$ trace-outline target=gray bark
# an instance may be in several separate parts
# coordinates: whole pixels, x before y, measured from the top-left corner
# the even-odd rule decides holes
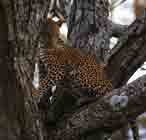
[[[0,134],[3,140],[11,139],[42,140],[46,139],[55,140],[61,139],[64,140],[92,139],[95,133],[103,131],[106,132],[113,132],[126,125],[129,119],[133,119],[145,111],[146,106],[145,101],[146,98],[145,91],[146,76],[143,77],[129,85],[126,85],[119,89],[112,90],[108,95],[93,103],[78,110],[59,122],[57,122],[57,126],[48,130],[43,125],[36,104],[31,95],[33,87],[31,83],[33,78],[33,64],[35,63],[38,45],[39,30],[46,16],[50,1],[33,0],[35,1],[27,0],[1,0],[0,4],[3,8],[0,23],[1,25],[0,31],[7,33],[8,34],[0,34],[0,38],[4,37],[5,39],[0,40],[0,43],[7,48],[0,48],[0,58],[2,61],[1,71],[0,86],[2,96],[0,98],[0,110],[2,114],[0,117]],[[106,55],[105,51],[109,50],[109,41],[112,34],[121,34],[122,36],[115,48],[112,52],[108,60],[107,67],[108,76],[112,80],[114,88],[125,84],[128,79],[145,60],[145,46],[144,42],[146,41],[145,35],[146,31],[144,24],[145,18],[136,20],[133,24],[128,27],[127,31],[122,31],[118,27],[114,28],[109,24],[108,17],[108,2],[103,0],[97,1],[92,0],[90,1],[75,0],[72,6],[69,21],[69,38],[73,44],[73,47],[81,48],[86,53],[95,54],[99,63],[106,63],[105,57]],[[13,59],[8,59],[4,56],[9,56]],[[61,93],[63,87],[60,90]],[[89,133],[89,139],[87,137]],[[117,33],[116,31],[121,31]]]
[[[133,119],[139,115],[146,111],[146,102],[145,104],[146,96],[146,91],[145,93],[146,87],[146,75],[144,75],[144,76],[140,78],[128,85],[123,86],[122,88],[113,90],[110,94],[102,98],[96,102],[78,111],[73,114],[66,120],[63,120],[67,122],[65,124],[62,119],[62,121],[57,126],[57,131],[56,129],[52,132],[55,136],[55,140],[60,138],[63,137],[63,140],[67,140],[72,139],[70,140],[78,139],[82,136],[88,133],[90,134],[90,130],[100,132],[101,130],[107,132],[114,132],[114,131],[119,129],[123,126],[125,126],[128,122],[128,121]]]
[[[117,88],[125,84],[138,68],[143,64],[146,59],[146,53],[145,49],[146,49],[145,43],[146,39],[146,25],[145,27],[146,18],[144,17],[140,17],[142,18],[137,19],[132,23],[121,37],[120,37],[118,42],[115,47],[111,50],[111,54],[108,56],[107,71],[109,78],[110,79],[112,80],[114,88]],[[114,68],[114,72],[113,70]]]
[[[7,31],[4,32],[8,33],[7,38],[6,38],[11,44],[10,48],[13,48],[13,57],[12,55],[13,62],[12,64],[15,69],[16,74],[15,77],[19,82],[19,86],[20,84],[22,94],[20,93],[22,97],[21,97],[23,108],[21,108],[21,112],[23,117],[23,119],[19,122],[24,124],[22,126],[20,123],[22,131],[18,132],[21,137],[19,136],[19,139],[33,139],[37,140],[42,138],[43,133],[42,135],[41,124],[38,118],[37,108],[36,104],[32,98],[32,91],[33,87],[31,83],[32,83],[33,75],[33,66],[35,62],[36,55],[38,43],[37,40],[39,33],[40,22],[46,17],[46,13],[49,2],[49,1],[45,2],[37,1],[31,2],[33,1],[22,1],[24,0],[18,1],[12,1],[2,0],[0,3],[4,8],[6,21]],[[12,102],[15,102],[16,98],[17,100],[19,99],[15,96],[14,101],[12,98]],[[11,104],[7,102],[8,106],[9,105]],[[11,82],[15,84],[17,82]],[[15,124],[11,125],[15,127]],[[20,118],[15,118],[16,120]],[[16,131],[12,129],[11,131]],[[42,5],[44,6],[42,9]],[[7,84],[4,86],[8,86]],[[18,103],[17,106],[19,107]],[[9,53],[9,51],[6,52]],[[17,89],[16,86],[15,89]],[[10,90],[9,93],[11,93]],[[15,91],[14,94],[16,94]],[[12,137],[9,138],[12,139]],[[7,98],[9,97],[4,97]],[[15,112],[18,110],[14,111]],[[19,117],[19,113],[18,116]]]
[[[23,136],[21,135],[23,130],[24,122],[23,114],[24,106],[23,101],[24,103],[23,93],[21,90],[20,85],[17,81],[16,76],[16,71],[15,71],[13,63],[14,51],[10,43],[9,41],[8,43],[8,28],[7,26],[6,13],[0,2],[0,139],[5,140],[18,140],[21,138],[23,140]]]
[[[70,13],[69,26],[69,32],[68,36],[72,43],[74,48],[75,47],[80,48],[81,50],[87,54],[93,54],[96,56],[98,64],[99,63],[105,63],[105,59],[104,59],[109,49],[109,38],[110,40],[109,34],[110,24],[108,24],[108,16],[109,10],[108,12],[109,4],[106,0],[96,1],[95,0],[87,1],[82,2],[82,0],[76,1],[78,0],[75,0],[71,8],[71,11],[75,11]]]

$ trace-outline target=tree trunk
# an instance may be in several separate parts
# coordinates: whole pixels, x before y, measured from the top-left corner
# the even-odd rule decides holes
[[[71,9],[71,11],[75,11],[70,13],[69,26],[69,32],[68,34],[69,38],[73,44],[73,47],[76,47],[81,49],[86,54],[93,54],[96,56],[97,62],[98,63],[106,63],[106,59],[105,58],[109,49],[109,44],[110,38],[109,34],[110,28],[108,23],[109,5],[108,1],[104,0],[98,0],[100,1],[94,0],[89,1],[75,0]]]
[[[57,123],[57,125],[49,131],[43,127],[43,123],[40,118],[41,114],[39,112],[35,101],[32,97],[32,91],[33,87],[31,83],[33,78],[33,71],[37,50],[39,46],[38,38],[40,34],[40,28],[47,15],[47,10],[51,1],[33,0],[1,0],[0,5],[0,67],[0,109],[1,113],[0,120],[0,138],[3,140],[11,139],[32,140],[47,140],[45,139],[54,140],[78,140],[82,139],[89,140],[99,138],[96,132],[101,132],[101,130],[110,130],[111,133],[123,126],[127,125],[128,119],[134,118],[145,111],[145,98],[146,100],[145,91],[146,78],[144,77],[128,86],[125,86],[120,89],[113,90],[109,95],[104,97],[90,105],[84,107]],[[108,18],[108,2],[105,0],[101,0],[97,1],[93,0],[88,1],[82,0],[74,0],[71,10],[69,21],[69,37],[74,47],[77,47],[87,54],[95,54],[98,63],[106,63],[106,53],[109,49],[109,41],[112,33]],[[133,41],[128,41],[133,38],[132,34],[134,34],[134,38],[140,45],[136,46],[136,50],[142,48],[142,49],[138,54],[138,61],[132,63],[132,69],[135,64],[140,64],[144,61],[145,57],[142,53],[145,48],[144,41],[140,40],[140,36],[145,34],[145,27],[141,26],[130,25],[133,32],[131,32],[126,36],[122,33],[124,39],[121,39],[118,46],[130,45],[132,51],[134,49],[134,55],[135,57],[135,48],[133,48]],[[126,70],[125,66],[123,72],[120,68],[121,63],[114,63],[116,60],[110,60],[107,64],[109,72],[111,77],[113,71],[114,75],[113,80],[115,84],[117,79],[119,85],[114,87],[119,87],[121,83],[125,82],[128,79],[121,77],[118,80],[118,71],[124,73]],[[127,59],[126,67],[133,56],[129,55],[131,57],[121,57],[120,62],[125,58]],[[115,54],[114,51],[110,58],[118,58],[119,53]],[[134,31],[135,28],[140,29],[137,36],[135,36]],[[119,52],[124,54],[126,49],[118,49],[123,51]],[[115,70],[115,64],[119,69]],[[116,98],[119,102],[113,100]],[[62,92],[63,87],[59,90]],[[71,88],[67,90],[70,92]],[[130,75],[135,71],[133,70]],[[124,103],[122,102],[124,98]],[[131,36],[131,38],[127,38]]]
[[[24,120],[23,116],[24,106],[23,101],[24,103],[23,97],[23,93],[20,87],[20,84],[17,82],[16,77],[16,72],[14,69],[14,58],[13,60],[14,54],[14,49],[8,41],[8,30],[5,12],[1,4],[0,6],[0,115],[0,139],[5,140],[18,140],[23,139],[22,134],[22,129],[24,124]]]

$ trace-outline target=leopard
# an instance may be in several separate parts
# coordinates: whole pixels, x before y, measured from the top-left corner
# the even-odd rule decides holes
[[[47,29],[48,34],[45,34],[45,38],[49,39],[48,40],[46,44],[42,47],[41,45],[40,49],[39,58],[40,62],[43,66],[42,71],[40,68],[40,73],[39,88],[33,93],[33,97],[37,98],[37,103],[38,101],[39,108],[47,108],[47,119],[51,121],[52,122],[56,122],[56,121],[63,113],[66,109],[64,108],[68,107],[68,108],[72,107],[74,103],[76,103],[78,99],[76,97],[78,96],[83,97],[87,95],[88,96],[89,91],[91,91],[96,94],[91,93],[92,97],[103,96],[107,94],[112,89],[112,85],[111,83],[106,77],[105,65],[103,64],[98,64],[95,55],[88,55],[83,53],[80,48],[75,48],[70,46],[69,42],[60,41],[59,33],[60,34],[59,28],[61,24],[59,24],[49,19],[48,22],[48,31]],[[64,82],[66,81],[70,81],[65,83],[67,83],[67,84],[71,83],[71,87],[75,85],[76,86],[83,91],[84,91],[82,95],[73,95],[77,93],[70,90],[71,94],[70,95],[65,91],[61,93],[61,91],[58,95],[58,91],[51,91],[54,86],[58,87],[60,83],[63,83],[63,86],[65,86]],[[47,101],[50,106],[45,107],[44,106],[46,106],[46,98],[47,95]],[[63,103],[68,102],[69,100],[69,104],[65,105]],[[64,102],[64,98],[68,100]],[[52,101],[51,102],[50,97],[52,97]]]
[[[41,31],[44,32],[43,38],[48,38],[47,43],[49,44],[42,46],[44,47],[40,47],[40,51],[39,55],[40,65],[44,65],[43,70],[40,67],[40,71],[43,71],[43,72],[40,72],[40,79],[38,92],[39,94],[43,94],[48,88],[49,90],[51,85],[52,86],[56,85],[56,82],[61,80],[65,78],[65,73],[66,65],[71,65],[72,67],[72,71],[77,73],[75,79],[77,79],[79,82],[81,88],[92,88],[98,90],[102,87],[109,89],[111,88],[111,86],[110,82],[107,82],[110,84],[103,84],[102,80],[105,80],[106,74],[105,70],[105,66],[97,63],[95,55],[88,55],[83,53],[80,49],[81,48],[74,48],[70,46],[70,42],[66,40],[61,40],[60,36],[61,34],[59,29],[64,22],[64,18],[60,17],[62,18],[60,20],[56,22],[52,20],[52,17],[48,17],[47,24],[44,25],[45,29]],[[44,68],[46,72],[44,74]],[[44,37],[45,34],[46,37]],[[101,92],[96,92],[99,93]]]
[[[38,97],[40,96],[41,97],[39,103],[40,105],[44,104],[44,95],[45,95],[52,96],[52,102],[50,106],[47,110],[47,116],[48,114],[47,120],[52,123],[54,123],[63,115],[64,111],[68,111],[68,107],[71,111],[73,106],[78,105],[76,106],[81,106],[88,103],[92,100],[105,95],[111,91],[112,87],[112,85],[110,81],[106,78],[105,71],[105,65],[98,64],[96,61],[96,57],[92,55],[84,55],[79,48],[69,48],[64,47],[60,48],[48,49],[45,53],[44,57],[43,58],[43,53],[41,54],[41,58],[43,62],[47,63],[47,73],[46,77],[40,80],[39,92]],[[58,85],[58,82],[64,82],[66,77],[69,77],[69,82],[67,83],[71,82],[71,89],[75,89],[72,86],[76,86],[80,89],[82,94],[80,95],[76,92],[70,91],[70,93],[57,91],[54,93],[51,92],[52,87],[54,86],[58,87],[60,83]],[[70,68],[69,72],[67,73],[68,68]],[[48,95],[48,90],[50,91],[50,94]]]
[[[105,70],[105,66],[100,64],[97,64],[96,59],[96,57],[92,55],[83,55],[80,49],[79,48],[75,48],[67,47],[69,48],[63,47],[59,48],[56,48],[45,50],[45,53],[41,52],[41,58],[42,62],[46,64],[47,69],[47,73],[46,77],[40,80],[40,84],[39,91],[40,95],[42,92],[42,95],[44,91],[49,88],[49,85],[56,85],[56,82],[61,80],[65,78],[65,76],[66,66],[70,65],[72,67],[71,72],[73,73],[74,79],[77,79],[81,88],[91,88],[95,90],[97,90],[97,94],[100,93],[99,91],[102,87],[107,88],[107,91],[110,91],[111,85],[106,79]]]

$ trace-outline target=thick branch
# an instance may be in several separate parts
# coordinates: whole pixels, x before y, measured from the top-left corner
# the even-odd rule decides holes
[[[119,87],[125,84],[127,81],[138,68],[143,64],[146,59],[146,50],[145,52],[146,46],[145,47],[146,37],[146,28],[145,23],[146,19],[143,17],[142,17],[138,19],[131,25],[130,25],[127,31],[127,33],[120,38],[119,41],[115,47],[111,52],[111,54],[109,57],[108,63],[107,66],[107,70],[109,78],[112,80],[114,88],[115,87]]]
[[[117,37],[121,37],[123,34],[124,36],[127,30],[128,26],[126,25],[117,24],[109,20],[109,24],[111,28],[111,36]]]
[[[104,63],[104,58],[106,54],[109,49],[109,45],[110,37],[108,31],[109,33],[110,29],[108,22],[108,8],[109,4],[108,1],[104,0],[95,1],[95,0],[88,1],[78,0],[80,1],[75,0],[71,8],[71,11],[75,11],[70,13],[69,26],[68,36],[71,41],[73,45],[73,47],[79,48],[84,52],[88,54],[93,54],[96,56],[98,64],[99,63]]]
[[[116,89],[112,91],[109,95],[104,97],[98,101],[88,106],[82,110],[75,113],[65,122],[63,119],[59,126],[58,124],[58,129],[52,132],[54,134],[55,138],[54,137],[51,139],[57,140],[61,138],[63,138],[63,140],[76,140],[80,137],[86,134],[88,135],[90,133],[87,133],[96,130],[98,133],[100,130],[112,132],[122,127],[129,122],[127,121],[130,120],[136,117],[142,113],[146,110],[146,102],[145,104],[146,96],[146,75],[145,75],[132,83],[123,87],[120,89]]]

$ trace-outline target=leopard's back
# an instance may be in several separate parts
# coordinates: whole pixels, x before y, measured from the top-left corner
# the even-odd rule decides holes
[[[105,69],[104,71],[105,66],[100,64],[97,64],[96,61],[96,57],[92,55],[86,55],[88,56],[82,55],[82,54],[78,48],[56,48],[54,49],[48,49],[44,58],[42,57],[40,58],[43,58],[43,62],[48,63],[46,64],[47,68],[47,78],[40,81],[40,86],[39,90],[41,91],[47,89],[54,84],[54,85],[58,82],[57,81],[63,80],[65,78],[66,70],[66,66],[70,65],[72,70],[71,71],[73,74],[73,79],[77,79],[81,88],[91,88],[97,90],[99,94],[102,90],[102,94],[104,94],[106,92],[103,90],[106,86],[106,90],[108,91],[111,89],[111,85],[108,79],[106,84],[105,71]],[[49,84],[52,82],[53,84]],[[39,92],[42,93],[44,92]]]

